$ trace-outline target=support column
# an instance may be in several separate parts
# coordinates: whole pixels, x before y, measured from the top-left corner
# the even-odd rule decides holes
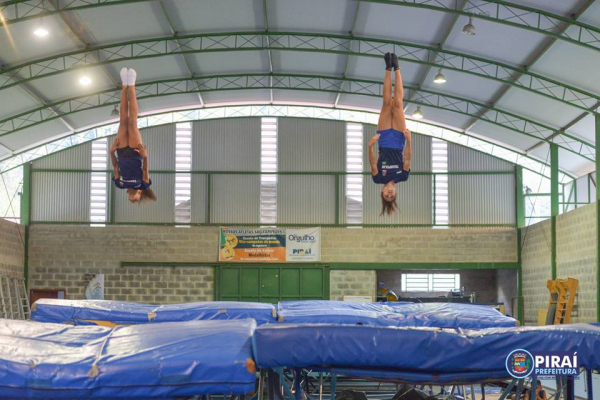
[[[515,185],[516,216],[517,236],[517,252],[519,268],[517,272],[518,298],[517,307],[518,305],[517,316],[522,327],[524,324],[524,309],[522,287],[522,228],[524,228],[526,224],[525,215],[525,202],[523,188],[523,167],[518,165],[515,168]]]
[[[559,190],[558,173],[559,169],[558,146],[551,142],[550,149],[551,155],[550,159],[551,169],[551,260],[552,278],[553,280],[557,278],[557,265],[556,242],[556,219],[559,213]]]
[[[596,183],[596,225],[597,229],[596,233],[597,261],[597,269],[596,273],[597,281],[597,287],[596,291],[597,295],[597,321],[600,321],[600,242],[600,182],[599,180],[600,176],[600,114],[595,114],[595,155],[596,169],[595,173]]]
[[[31,163],[27,163],[23,165],[23,176],[20,207],[20,218],[21,224],[25,226],[24,245],[24,281],[26,289],[28,289],[28,255],[29,227],[30,221],[31,179]]]

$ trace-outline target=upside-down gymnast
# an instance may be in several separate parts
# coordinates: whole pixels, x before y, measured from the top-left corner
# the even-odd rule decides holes
[[[392,215],[398,208],[396,183],[408,181],[410,173],[410,165],[412,153],[412,140],[411,133],[406,127],[406,122],[403,107],[403,85],[397,56],[393,53],[386,53],[384,57],[386,66],[383,88],[383,103],[380,113],[377,129],[377,134],[371,138],[368,144],[369,159],[373,182],[383,185],[381,192],[382,206],[381,214]],[[395,77],[394,97],[392,97],[392,68],[394,69]],[[377,142],[379,150],[379,157],[375,156],[374,147]]]
[[[146,200],[156,200],[156,196],[150,188],[152,183],[148,171],[148,156],[146,147],[142,142],[142,137],[137,125],[138,111],[138,106],[135,89],[136,71],[132,69],[123,68],[120,73],[122,81],[122,92],[120,104],[120,121],[117,136],[110,149],[111,159],[114,170],[114,183],[117,188],[127,190],[128,198],[131,203],[139,203]]]

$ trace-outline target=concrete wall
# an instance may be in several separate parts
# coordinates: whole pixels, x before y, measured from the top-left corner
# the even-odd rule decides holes
[[[3,275],[12,277],[23,278],[24,274],[24,247],[25,227],[21,225],[0,218],[0,275]]]
[[[407,229],[394,229],[380,228],[358,229],[327,228],[322,230],[322,262],[382,262],[389,263],[412,262],[517,262],[516,233],[515,229],[427,229],[423,228]]]
[[[330,300],[343,300],[343,295],[350,295],[371,296],[374,302],[376,300],[377,290],[377,278],[375,270],[333,270],[330,274]]]
[[[557,278],[571,277],[579,280],[579,286],[572,318],[572,322],[596,322],[597,294],[598,289],[596,277],[597,273],[596,254],[598,242],[596,232],[596,204],[591,204],[559,216],[557,220]]]
[[[212,300],[214,296],[212,268],[183,267],[173,268],[148,267],[120,268],[120,261],[157,262],[201,262],[214,263],[217,257],[218,227],[175,228],[171,227],[147,226],[142,227],[122,226],[95,228],[84,226],[50,225],[33,225],[30,229],[30,276],[32,288],[67,289],[67,298],[82,298],[90,275],[105,273],[106,299],[161,303]],[[323,228],[322,233],[322,262],[499,262],[516,261],[516,235],[513,229],[357,229]],[[345,271],[332,271],[330,279],[331,299],[340,299],[345,294],[376,295],[376,271],[349,270]]]
[[[591,204],[557,217],[557,278],[564,278],[571,277],[579,280],[579,289],[571,322],[587,322],[596,320],[596,298],[597,294],[596,279],[597,270],[596,257],[597,236],[596,231],[596,204]],[[547,309],[549,294],[547,287],[547,280],[551,278],[551,247],[550,220],[522,229],[523,292],[525,311],[525,323],[529,325],[537,324],[537,310]]]
[[[497,302],[502,302],[505,306],[505,314],[510,315],[517,318],[517,309],[518,305],[517,301],[518,297],[518,271],[514,270],[496,270]]]

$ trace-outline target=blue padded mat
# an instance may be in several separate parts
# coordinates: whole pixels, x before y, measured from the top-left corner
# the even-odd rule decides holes
[[[408,326],[480,329],[494,327],[516,327],[516,320],[506,316],[489,306],[457,303],[408,303],[404,302],[372,303],[360,303],[337,301],[286,301],[278,303],[278,321],[286,323],[300,323],[357,324],[377,326]]]
[[[102,300],[72,300],[40,299],[32,307],[32,319],[39,322],[66,323],[80,325],[95,325],[94,321],[104,321],[119,325],[138,324],[156,322],[174,322],[196,320],[214,320],[255,319],[258,325],[276,321],[276,310],[272,304],[243,302],[204,302],[164,305],[159,306],[155,305]]]
[[[600,326],[593,324],[581,324],[535,327],[507,328],[492,328],[477,330],[399,327],[386,327],[319,324],[309,325],[279,324],[270,324],[257,328],[253,339],[255,359],[259,367],[280,367],[320,369],[364,377],[424,383],[446,383],[473,382],[511,378],[505,368],[506,357],[515,349],[525,349],[531,351],[578,351],[579,365],[589,369],[600,369]]]
[[[219,394],[245,394],[255,390],[255,378],[251,338],[256,327],[254,320],[226,321],[200,321],[122,326],[111,328],[95,326],[72,326],[0,319],[0,398],[146,398]]]

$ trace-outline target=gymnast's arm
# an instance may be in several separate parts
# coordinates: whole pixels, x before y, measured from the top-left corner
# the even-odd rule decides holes
[[[406,140],[403,157],[403,164],[402,168],[405,172],[410,170],[410,166],[412,155],[412,137],[411,132],[407,129],[406,128],[403,132],[405,136]]]
[[[142,157],[142,180],[147,183],[150,183],[150,175],[148,172],[148,151],[146,150],[146,146],[142,144],[140,144],[138,148],[138,151]]]
[[[119,179],[120,178],[118,166],[118,162],[115,153],[118,147],[118,141],[116,138],[110,149],[111,162],[113,166],[115,179]]]
[[[377,158],[376,156],[373,148],[377,141],[380,135],[378,134],[377,134],[371,138],[368,143],[369,161],[371,168],[371,172],[373,176],[378,174],[377,162]]]

